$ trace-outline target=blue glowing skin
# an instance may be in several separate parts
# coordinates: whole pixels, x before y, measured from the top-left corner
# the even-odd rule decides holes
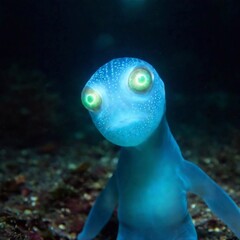
[[[88,217],[82,232],[78,236],[78,240],[89,240],[94,238],[108,221],[117,206],[118,211],[119,227],[117,240],[167,240],[171,239],[194,240],[198,238],[187,208],[186,192],[192,192],[200,196],[208,206],[236,235],[240,238],[240,211],[238,207],[228,195],[210,177],[194,164],[183,159],[181,152],[169,128],[165,115],[165,95],[164,84],[153,67],[145,61],[133,58],[120,58],[111,61],[100,68],[87,83],[82,93],[83,104],[88,108],[94,124],[104,137],[113,143],[122,147],[118,164],[116,169],[105,188],[97,199]],[[143,70],[150,74],[151,82],[142,90],[133,89],[129,83],[130,75],[140,69],[140,75]]]

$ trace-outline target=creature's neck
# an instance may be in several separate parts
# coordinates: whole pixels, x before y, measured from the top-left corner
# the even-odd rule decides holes
[[[158,127],[149,139],[140,145],[132,149],[133,153],[136,154],[140,156],[144,159],[149,159],[146,161],[159,161],[159,157],[161,160],[161,162],[168,165],[168,164],[172,165],[175,161],[177,161],[182,158],[181,157],[181,153],[179,147],[174,138],[169,128],[166,118],[165,114]]]
[[[145,150],[147,149],[151,149],[151,151],[158,150],[159,150],[159,147],[169,146],[172,136],[171,132],[168,125],[166,118],[166,116],[164,115],[158,127],[155,131],[145,142],[138,146],[136,147],[139,149]]]

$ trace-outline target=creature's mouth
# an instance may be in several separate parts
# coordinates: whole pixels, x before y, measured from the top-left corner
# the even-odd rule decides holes
[[[115,120],[117,121],[112,121],[108,127],[105,129],[108,131],[120,129],[129,128],[134,127],[134,126],[139,124],[140,121],[141,123],[141,118],[139,117],[124,117],[120,119]]]
[[[146,121],[146,116],[143,115],[131,114],[127,111],[126,114],[121,113],[120,115],[116,115],[111,117],[111,119],[105,126],[100,129],[99,130],[106,139],[115,144],[123,147],[130,146],[136,146],[143,142],[148,134],[148,126],[146,125],[147,119]]]
[[[120,120],[119,119],[118,125],[121,126],[125,126],[138,122],[136,121],[140,121],[138,119],[134,118],[124,118]]]

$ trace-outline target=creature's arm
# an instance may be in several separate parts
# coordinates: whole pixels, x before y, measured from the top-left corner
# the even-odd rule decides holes
[[[213,212],[215,214],[224,222],[228,225],[231,230],[236,234],[236,236],[240,238],[240,210],[234,201],[228,196],[226,192],[222,189],[205,173],[198,167],[196,165],[186,161],[185,160],[182,168],[183,172],[183,180],[186,176],[185,183],[188,190],[202,197],[208,206]]]
[[[108,221],[110,218],[117,204],[118,194],[116,180],[116,178],[114,174],[110,179],[107,185],[103,191],[101,193],[97,199],[92,209],[91,210],[83,229],[83,230],[78,236],[77,240],[89,240],[94,238],[101,230]]]

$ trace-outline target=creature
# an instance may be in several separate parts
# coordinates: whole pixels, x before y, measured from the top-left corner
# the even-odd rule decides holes
[[[118,212],[119,227],[117,240],[168,240],[172,239],[197,240],[197,234],[187,208],[186,192],[191,192],[200,196],[208,206],[236,235],[240,238],[240,211],[238,207],[225,191],[218,186],[211,178],[196,165],[184,159],[178,146],[169,128],[165,114],[165,91],[163,82],[154,68],[145,61],[134,58],[119,58],[109,62],[97,70],[87,83],[82,92],[82,103],[87,108],[96,127],[105,138],[111,142],[122,147],[118,164],[116,169],[109,181],[92,208],[82,231],[78,236],[77,240],[89,240],[94,238],[108,221],[117,206]]]

